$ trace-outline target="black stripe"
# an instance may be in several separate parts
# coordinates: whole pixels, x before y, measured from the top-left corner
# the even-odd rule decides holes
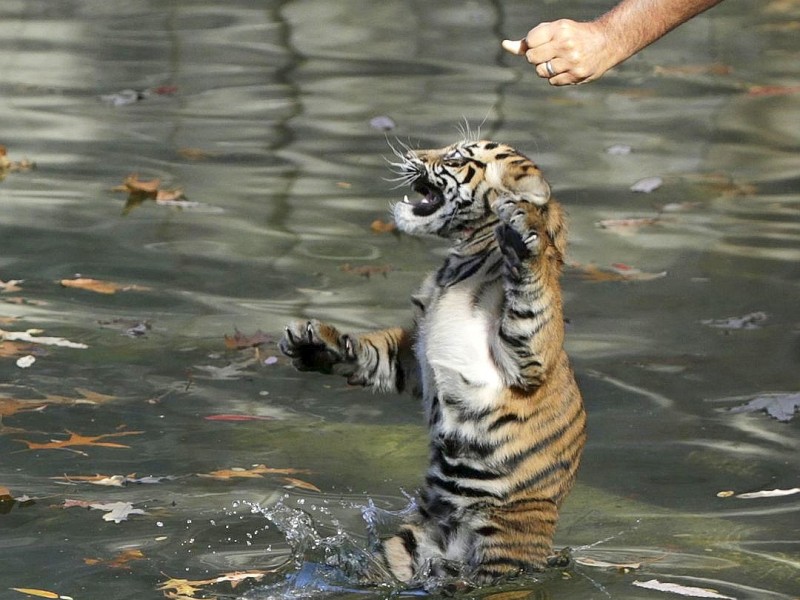
[[[510,346],[514,348],[519,349],[526,348],[528,344],[528,337],[516,336],[511,335],[506,332],[504,328],[501,328],[498,334],[501,339]]]
[[[414,534],[410,529],[401,529],[396,533],[397,537],[401,540],[405,549],[411,557],[415,557],[416,555],[418,543]]]
[[[477,173],[477,171],[472,164],[468,165],[467,171],[464,179],[463,184],[469,184],[474,177]]]
[[[445,476],[452,478],[458,478],[484,480],[491,480],[501,478],[504,474],[495,471],[476,468],[459,463],[453,464],[447,461],[440,447],[436,449],[432,460],[436,462],[441,473]]]
[[[493,431],[507,424],[512,423],[524,423],[529,419],[518,415],[512,414],[505,414],[495,419],[487,428],[487,432]]]
[[[465,485],[457,481],[452,481],[433,475],[426,476],[426,484],[437,487],[456,496],[462,496],[474,498],[483,498],[490,497],[502,500],[503,496],[487,490]]]

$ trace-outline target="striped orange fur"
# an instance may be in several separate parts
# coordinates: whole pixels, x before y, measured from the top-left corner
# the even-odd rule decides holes
[[[547,566],[560,505],[573,485],[585,440],[585,412],[564,347],[563,307],[559,280],[566,250],[566,227],[561,206],[550,197],[550,188],[535,163],[508,145],[485,141],[466,141],[441,149],[397,152],[399,161],[393,164],[401,182],[409,185],[419,196],[396,203],[393,214],[399,229],[413,235],[437,235],[450,241],[450,251],[441,267],[429,276],[412,298],[415,311],[414,325],[357,335],[346,334],[313,319],[291,323],[279,345],[298,368],[345,375],[350,382],[381,391],[408,391],[421,398],[430,435],[430,464],[418,498],[419,512],[383,543],[382,556],[388,570],[402,582],[418,582],[429,576],[458,573],[480,583]]]

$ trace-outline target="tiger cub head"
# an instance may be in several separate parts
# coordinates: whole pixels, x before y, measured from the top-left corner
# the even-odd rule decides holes
[[[550,198],[550,188],[536,165],[527,157],[508,145],[489,141],[463,141],[441,149],[425,150],[408,150],[404,153],[396,152],[401,161],[390,163],[398,175],[398,180],[409,185],[415,193],[413,197],[406,196],[393,207],[394,220],[400,230],[410,234],[421,235],[430,234],[448,238],[456,238],[494,218],[492,206],[499,197],[510,197],[544,206]]]

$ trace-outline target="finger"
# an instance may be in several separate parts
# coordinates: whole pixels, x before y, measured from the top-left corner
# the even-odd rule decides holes
[[[503,40],[501,44],[502,48],[508,52],[515,55],[523,55],[528,49],[525,39],[520,40]]]
[[[550,22],[543,22],[538,25],[529,31],[525,39],[528,48],[535,48],[548,43],[553,40],[553,29]]]

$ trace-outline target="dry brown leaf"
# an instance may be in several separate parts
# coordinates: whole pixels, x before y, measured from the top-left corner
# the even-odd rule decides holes
[[[136,560],[142,560],[146,558],[142,551],[138,549],[126,549],[110,559],[90,558],[84,558],[84,563],[88,565],[99,565],[106,566],[110,568],[132,569],[128,564],[129,563]]]
[[[261,345],[272,342],[272,338],[260,330],[251,335],[245,335],[235,328],[233,336],[224,335],[224,341],[226,348],[234,350],[235,349],[242,349],[261,346]]]
[[[156,178],[149,180],[140,180],[137,174],[134,173],[127,176],[123,182],[123,184],[114,188],[113,191],[119,191],[131,193],[137,193],[151,194],[155,195],[159,189],[161,181],[160,178]]]
[[[178,150],[178,154],[184,158],[190,160],[205,160],[212,157],[217,156],[217,153],[211,152],[198,148],[185,147]]]
[[[25,343],[9,341],[0,341],[0,357],[15,357],[30,354],[33,352],[36,347],[29,343]]]
[[[285,487],[302,489],[321,493],[320,489],[314,485],[308,482],[298,479],[291,477],[282,478]]]
[[[32,596],[44,598],[57,599],[62,598],[62,596],[52,591],[30,588],[9,588],[15,591]]]
[[[374,275],[378,275],[379,274],[385,276],[395,269],[390,265],[371,265],[353,266],[348,263],[341,266],[340,270],[346,273],[349,273],[369,278]]]
[[[80,388],[75,388],[81,397],[71,397],[47,394],[43,399],[22,399],[10,397],[0,397],[0,419],[5,416],[10,416],[19,412],[40,410],[50,405],[66,405],[70,406],[82,404],[101,404],[114,399],[116,397],[101,394]]]
[[[763,96],[777,96],[790,95],[800,93],[800,85],[783,86],[781,85],[766,85],[762,86],[752,86],[748,88],[747,95],[756,97]]]
[[[714,63],[710,64],[683,65],[667,66],[656,66],[653,72],[657,75],[667,76],[682,75],[728,75],[732,73],[733,69],[730,65],[726,65],[721,63]]]
[[[223,480],[227,480],[235,478],[260,478],[267,474],[291,475],[292,474],[308,474],[311,472],[305,469],[283,468],[269,468],[262,464],[257,465],[250,469],[238,468],[224,469],[215,471],[205,474],[198,474],[198,476]]]
[[[224,574],[214,578],[202,580],[192,580],[171,578],[157,587],[158,590],[165,592],[165,596],[172,599],[189,598],[196,598],[195,594],[202,591],[203,587],[220,583],[229,582],[234,589],[242,582],[249,579],[260,581],[269,571],[252,570],[254,571],[238,571]]]
[[[113,282],[100,280],[89,278],[78,277],[73,279],[62,279],[59,283],[64,287],[80,289],[108,295],[116,293],[120,291],[149,291],[151,288],[135,285],[126,285],[118,284]]]
[[[396,231],[396,224],[393,222],[385,222],[379,219],[376,219],[371,223],[370,228],[374,233],[388,233]]]
[[[0,293],[12,293],[22,291],[22,288],[17,285],[24,281],[22,280],[12,280],[4,281],[0,280]]]
[[[609,268],[602,268],[592,264],[584,265],[573,262],[570,266],[579,270],[583,275],[584,279],[593,282],[624,281],[646,281],[661,278],[666,276],[667,272],[644,272],[634,267],[620,263],[615,263]]]
[[[22,439],[14,440],[26,444],[30,450],[47,449],[61,449],[82,446],[92,446],[114,448],[130,448],[130,446],[114,442],[99,441],[108,438],[142,434],[144,431],[128,431],[92,436],[86,436],[67,430],[65,431],[71,436],[66,440],[52,440],[49,442],[40,443]]]
[[[605,219],[597,222],[596,226],[614,233],[624,235],[637,233],[641,228],[652,226],[658,223],[660,217],[650,217],[647,218]]]
[[[13,161],[8,158],[7,154],[7,150],[5,146],[0,145],[0,180],[2,180],[8,172],[25,171],[35,168],[35,163],[27,159],[24,159],[20,161]]]

